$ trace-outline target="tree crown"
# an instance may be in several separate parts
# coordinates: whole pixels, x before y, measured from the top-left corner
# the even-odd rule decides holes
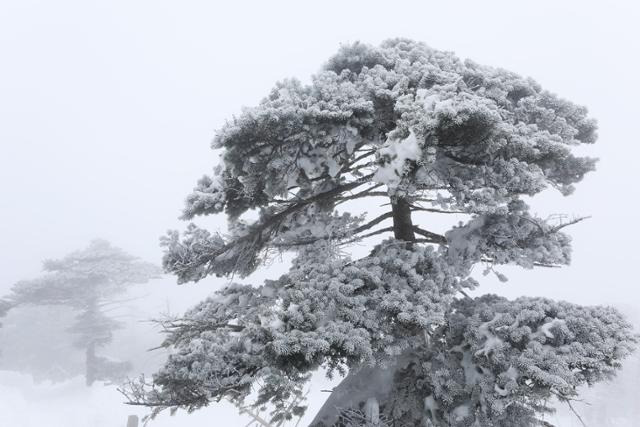
[[[286,250],[323,238],[347,244],[370,234],[374,226],[394,215],[393,211],[371,220],[336,211],[338,206],[350,200],[380,197],[407,200],[400,210],[463,213],[481,215],[514,213],[514,218],[524,217],[530,220],[520,196],[533,195],[551,186],[568,195],[585,174],[594,168],[594,159],[572,155],[573,146],[595,142],[595,121],[587,116],[587,111],[542,89],[537,83],[510,72],[463,61],[451,53],[434,50],[421,43],[398,39],[387,41],[377,48],[358,43],[343,47],[306,86],[295,80],[281,81],[257,107],[244,109],[241,115],[226,124],[215,136],[213,148],[222,149],[221,160],[212,175],[204,176],[186,200],[183,219],[226,211],[230,221],[230,236],[223,238],[191,224],[182,240],[175,231],[165,238],[165,268],[177,274],[181,281],[198,280],[208,275],[251,274],[271,248]],[[411,241],[417,233],[424,240],[442,244],[446,239],[414,225],[399,236]],[[243,213],[256,210],[260,218],[254,222],[242,221]],[[566,262],[563,256],[550,262]]]

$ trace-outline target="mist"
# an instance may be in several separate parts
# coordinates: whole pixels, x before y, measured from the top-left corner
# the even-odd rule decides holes
[[[535,79],[546,89],[587,108],[598,123],[598,142],[579,153],[599,158],[596,171],[588,174],[569,198],[551,190],[531,199],[532,209],[541,216],[560,214],[590,218],[568,228],[574,250],[570,267],[529,269],[501,267],[510,280],[505,284],[492,275],[481,277],[477,294],[495,293],[509,298],[539,296],[589,305],[613,305],[629,315],[639,331],[640,292],[635,283],[640,260],[638,219],[638,161],[640,149],[636,141],[640,91],[637,81],[640,7],[637,2],[543,1],[528,3],[501,1],[292,2],[119,1],[9,1],[0,4],[0,201],[0,261],[0,296],[8,294],[15,283],[41,276],[43,260],[61,258],[100,238],[149,263],[161,266],[162,250],[158,239],[170,229],[185,229],[179,218],[186,196],[203,174],[211,173],[219,154],[209,146],[216,130],[247,106],[257,105],[277,81],[294,76],[305,83],[342,44],[358,41],[375,45],[388,38],[405,37],[483,64],[503,68]],[[79,352],[64,344],[63,336],[74,315],[59,307],[33,307],[7,314],[0,335],[0,426],[125,426],[128,414],[146,415],[149,409],[127,406],[115,385],[84,387]],[[132,362],[131,375],[154,373],[166,357],[164,350],[147,351],[163,342],[159,327],[150,321],[168,313],[180,314],[228,283],[230,279],[209,277],[196,284],[177,285],[175,276],[162,274],[131,289],[112,314],[126,325],[115,333],[103,354]],[[635,353],[613,383],[596,386],[585,395],[592,407],[575,405],[589,426],[632,426],[639,419],[632,398],[638,393],[639,360]],[[252,420],[224,402],[193,413],[163,414],[149,426],[245,426]],[[310,386],[308,424],[328,394],[322,392],[331,382],[318,374]],[[243,282],[260,284],[266,278],[274,279],[288,270],[288,257],[268,264]],[[66,360],[65,374],[53,379],[39,341],[50,336],[51,359]],[[568,408],[563,407],[549,420],[559,426],[581,425]],[[226,231],[225,216],[196,220],[211,231]]]

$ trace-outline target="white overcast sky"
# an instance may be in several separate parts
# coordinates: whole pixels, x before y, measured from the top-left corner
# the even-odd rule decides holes
[[[597,172],[588,176],[570,199],[545,194],[534,207],[541,214],[566,212],[571,215],[591,215],[593,219],[570,228],[575,243],[574,265],[563,270],[527,271],[506,270],[511,279],[506,285],[488,277],[484,289],[509,295],[542,295],[584,303],[611,302],[640,307],[635,275],[640,264],[638,223],[640,154],[637,129],[640,122],[638,70],[640,8],[637,1],[331,1],[181,1],[1,0],[0,7],[0,290],[3,294],[14,281],[37,275],[43,258],[58,257],[83,246],[93,237],[103,237],[134,254],[159,263],[158,237],[168,229],[184,227],[177,219],[185,197],[200,176],[210,171],[217,158],[208,146],[216,128],[246,105],[255,105],[279,79],[294,76],[306,81],[343,42],[360,41],[376,44],[389,37],[409,37],[480,63],[502,67],[534,78],[548,89],[587,107],[600,122],[599,143],[585,152],[601,158]]]

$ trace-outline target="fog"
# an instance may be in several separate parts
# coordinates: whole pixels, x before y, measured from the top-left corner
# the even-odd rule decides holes
[[[559,213],[592,217],[570,228],[574,249],[572,265],[561,269],[504,269],[510,280],[505,284],[490,276],[483,278],[479,293],[495,292],[511,298],[522,295],[542,296],[584,304],[612,304],[633,315],[640,309],[640,295],[635,282],[640,259],[638,218],[638,162],[640,151],[637,141],[640,91],[637,81],[640,7],[637,2],[553,1],[522,2],[494,1],[295,2],[131,1],[58,1],[6,0],[0,4],[0,263],[0,296],[8,293],[14,282],[39,276],[43,259],[58,258],[86,246],[93,238],[103,238],[130,253],[159,266],[162,252],[157,240],[169,229],[183,229],[184,223],[178,219],[185,197],[200,176],[211,171],[218,156],[209,146],[215,130],[245,106],[256,105],[279,79],[295,76],[305,82],[343,42],[361,41],[375,45],[390,37],[407,37],[480,63],[500,67],[534,78],[545,88],[588,108],[599,124],[599,141],[583,152],[600,158],[596,172],[589,174],[569,198],[548,191],[531,203],[540,215]],[[29,375],[0,371],[0,426],[125,425],[127,413],[144,414],[143,410],[122,405],[123,398],[111,388],[92,387],[87,394],[81,379],[33,384]],[[130,326],[109,347],[116,354],[119,341],[132,361],[139,349],[138,372],[154,366],[145,350],[162,340],[145,321],[167,311],[180,313],[226,283],[226,279],[209,278],[197,284],[177,285],[174,277],[168,275],[137,288],[137,298],[122,309]],[[156,426],[245,425],[251,420],[240,417],[232,406],[213,406],[198,413],[159,418]],[[287,269],[283,261],[262,270],[250,282],[277,276]],[[226,228],[224,216],[198,221],[213,230]],[[576,421],[567,415],[557,425],[570,427]],[[312,395],[316,407],[322,403],[318,386]],[[608,395],[630,393],[610,385]],[[9,328],[15,320],[9,316],[3,323]]]

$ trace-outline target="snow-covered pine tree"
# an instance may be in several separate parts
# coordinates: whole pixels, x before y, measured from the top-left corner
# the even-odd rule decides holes
[[[44,275],[32,280],[20,281],[13,286],[10,294],[6,299],[12,308],[24,305],[60,305],[70,307],[78,312],[76,319],[69,331],[75,335],[74,345],[86,352],[86,384],[90,385],[97,380],[110,380],[125,377],[128,363],[111,361],[96,354],[96,348],[108,344],[112,339],[113,331],[121,325],[105,313],[104,308],[120,303],[115,298],[125,292],[130,285],[144,283],[161,274],[161,269],[153,264],[142,261],[103,240],[93,240],[87,248],[72,253],[59,260],[48,260],[43,263]]]
[[[163,368],[153,376],[153,384],[134,383],[126,390],[132,403],[155,407],[155,412],[168,407],[192,410],[224,398],[240,404],[255,390],[257,407],[271,405],[274,426],[304,411],[299,398],[311,372],[348,373],[312,422],[318,426],[371,424],[399,426],[537,426],[553,399],[573,399],[578,385],[595,383],[612,375],[637,341],[628,323],[613,308],[587,307],[540,298],[522,298],[512,301],[491,294],[471,299],[466,291],[479,285],[470,275],[473,265],[561,266],[570,262],[570,238],[562,230],[574,221],[549,221],[531,214],[522,196],[532,196],[550,187],[568,196],[586,173],[594,169],[595,159],[575,156],[571,148],[596,141],[596,125],[584,109],[543,90],[536,82],[501,69],[482,66],[412,41],[396,38],[376,47],[358,43],[343,47],[306,86],[295,80],[281,81],[257,107],[246,109],[217,132],[212,148],[221,149],[221,161],[210,176],[204,176],[187,198],[183,219],[226,212],[231,232],[224,236],[190,224],[183,235],[172,231],[164,239],[164,269],[175,274],[179,282],[198,281],[208,276],[247,276],[272,255],[285,250],[296,253],[289,273],[259,286],[231,284],[178,319],[168,320],[166,346],[175,349]],[[441,234],[429,229],[429,218],[454,213],[466,215],[468,220]],[[344,249],[371,236],[385,237],[365,257],[351,258]],[[351,207],[384,203],[386,211],[375,217],[354,214]]]

